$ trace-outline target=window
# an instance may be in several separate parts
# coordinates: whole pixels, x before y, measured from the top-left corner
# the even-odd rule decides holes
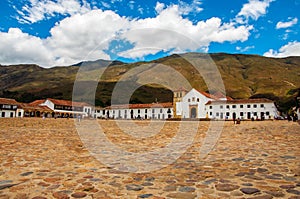
[[[236,108],[236,105],[232,105],[232,108]]]
[[[160,109],[160,113],[164,112],[162,111],[164,110]]]
[[[212,112],[209,112],[210,117],[212,114]]]
[[[251,108],[251,104],[250,106],[248,103],[247,108]]]
[[[2,112],[2,117],[5,117],[5,112]]]
[[[140,113],[140,109],[138,109],[138,113]]]
[[[192,101],[194,102],[195,101],[195,97],[192,97]]]
[[[145,109],[145,113],[147,113],[147,109]]]
[[[257,108],[257,105],[255,104],[254,103],[253,108]]]
[[[223,105],[220,105],[220,109],[223,109]]]
[[[198,103],[200,101],[198,97],[197,100]]]
[[[3,109],[11,109],[11,105],[3,105]]]
[[[212,109],[212,106],[208,107],[211,109]]]
[[[254,112],[253,115],[256,116],[257,116],[257,112]]]
[[[244,115],[244,113],[242,112],[240,112],[240,117],[243,117]]]
[[[216,116],[219,117],[219,112],[218,113],[217,111]]]
[[[190,99],[188,99],[188,102],[190,102]]]
[[[243,108],[243,105],[240,105],[240,108]]]
[[[266,115],[269,116],[271,114],[268,112],[266,112]]]
[[[260,104],[260,107],[263,108],[264,108],[264,104]]]
[[[225,106],[227,107],[225,108],[230,109],[230,106],[228,105]]]
[[[230,115],[230,113],[228,112],[226,112],[226,116],[229,117]]]
[[[152,113],[155,113],[155,109],[152,109]]]

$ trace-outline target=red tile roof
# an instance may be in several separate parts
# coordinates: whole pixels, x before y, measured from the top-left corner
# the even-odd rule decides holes
[[[137,109],[142,108],[140,109],[145,108],[172,108],[173,106],[174,105],[171,102],[167,103],[160,103],[144,104],[129,104],[113,105],[105,108],[110,109]]]
[[[261,98],[259,99],[243,99],[227,100],[228,101],[223,100],[211,101],[207,102],[206,105],[215,104],[239,104],[256,103],[270,103],[274,102],[270,100],[265,98]]]
[[[36,106],[34,105],[39,105],[45,102],[45,100],[36,100],[28,104],[33,105]]]
[[[19,104],[15,99],[5,98],[0,98],[0,104],[14,105],[18,105]]]
[[[92,106],[84,102],[75,102],[67,100],[61,100],[49,98],[47,98],[48,100],[52,102],[56,105],[69,106],[74,106],[78,107],[87,106]]]
[[[21,103],[19,104],[20,108],[24,109],[24,111],[33,111],[48,112],[52,112],[52,110],[46,106],[33,105],[30,103]]]
[[[206,92],[201,91],[197,90],[197,91],[208,98],[209,98],[213,99],[218,100],[219,98],[213,95]]]

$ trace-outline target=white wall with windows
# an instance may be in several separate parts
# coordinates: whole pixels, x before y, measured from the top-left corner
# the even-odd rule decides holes
[[[0,117],[3,118],[11,118],[16,116],[16,111],[12,110],[0,110]]]
[[[242,103],[239,102],[239,100],[232,100],[230,101],[222,101],[224,102],[219,101],[211,102],[206,105],[206,109],[210,118],[213,119],[238,119],[236,118],[245,119],[274,119],[278,114],[277,108],[276,108],[274,103],[272,101],[266,100],[262,100],[261,102],[253,100],[253,102],[250,101],[252,100],[246,100]]]
[[[102,109],[96,108],[94,112],[94,117],[97,118],[102,118],[121,119],[160,119],[164,120],[165,119],[172,118],[173,116],[173,108],[171,107],[158,107],[152,108],[154,107],[150,107],[148,108],[110,108],[106,109],[104,108]]]

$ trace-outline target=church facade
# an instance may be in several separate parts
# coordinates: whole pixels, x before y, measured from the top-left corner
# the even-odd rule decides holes
[[[193,88],[188,92],[182,90],[182,89],[174,92],[174,98],[178,98],[179,95],[181,99],[174,100],[176,108],[175,107],[176,112],[174,116],[176,118],[203,119],[216,119],[220,120],[229,119],[229,120],[236,119],[261,119],[259,120],[268,119],[273,119],[278,116],[278,112],[276,107],[273,101],[266,99],[255,99],[235,100],[229,97],[225,96],[220,93],[213,94],[214,95],[199,91]]]

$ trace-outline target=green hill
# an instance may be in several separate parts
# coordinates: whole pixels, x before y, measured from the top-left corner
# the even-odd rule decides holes
[[[110,104],[111,94],[117,84],[123,83],[122,92],[125,94],[133,88],[137,88],[130,99],[130,103],[150,103],[155,101],[162,102],[172,101],[172,93],[169,89],[175,89],[186,85],[180,78],[185,79],[193,87],[200,90],[207,91],[208,86],[202,77],[217,78],[217,74],[211,71],[208,62],[216,65],[222,77],[227,95],[233,98],[250,98],[265,97],[276,101],[282,111],[285,111],[295,105],[295,96],[299,95],[300,81],[300,57],[276,58],[270,58],[254,55],[232,54],[216,53],[209,56],[198,53],[191,53],[180,55],[173,55],[149,62],[140,62],[128,64],[117,61],[112,62],[110,61],[100,60],[89,62],[82,62],[71,66],[61,67],[56,67],[48,69],[42,68],[36,65],[18,65],[0,66],[0,97],[8,97],[17,99],[18,101],[29,102],[34,100],[48,97],[62,99],[72,99],[73,87],[76,76],[78,85],[82,88],[82,100],[85,100],[86,92],[89,92],[89,85],[94,84],[98,84],[95,96],[96,105],[106,106]],[[210,93],[219,90],[220,83],[218,81],[210,83]],[[202,66],[200,70],[194,67],[195,63]],[[129,103],[120,99],[119,103]],[[98,74],[102,74],[100,78]]]

